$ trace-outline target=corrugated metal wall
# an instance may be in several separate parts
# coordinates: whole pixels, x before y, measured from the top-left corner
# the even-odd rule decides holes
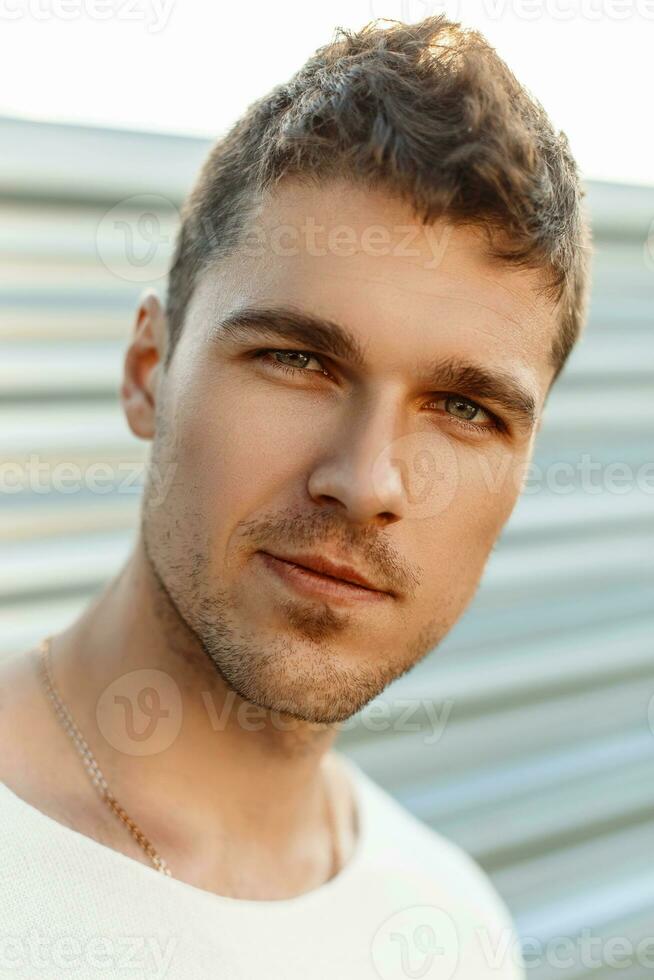
[[[649,703],[654,693],[654,453],[654,189],[589,182],[588,193],[595,234],[594,285],[589,326],[549,400],[529,483],[495,549],[473,604],[442,645],[344,728],[338,745],[417,815],[462,844],[488,869],[515,917],[522,937],[534,937],[524,953],[534,980],[607,977],[623,956],[620,976],[634,980],[654,972],[654,710]],[[0,120],[0,417],[2,476],[0,523],[0,656],[32,646],[44,633],[62,628],[123,562],[133,537],[147,444],[131,437],[117,398],[124,349],[140,292],[149,282],[163,290],[179,204],[209,146],[198,139]],[[153,221],[138,233],[154,250],[141,262],[126,263],[116,236],[143,211],[143,200],[125,200],[146,193]]]

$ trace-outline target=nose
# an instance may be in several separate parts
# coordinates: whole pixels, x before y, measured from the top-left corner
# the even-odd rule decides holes
[[[397,435],[396,413],[390,405],[368,404],[363,410],[348,418],[334,435],[328,450],[310,472],[307,489],[311,497],[320,504],[335,502],[346,511],[348,519],[355,523],[371,523],[381,526],[387,526],[400,520],[406,515],[407,497],[401,471],[390,450]]]

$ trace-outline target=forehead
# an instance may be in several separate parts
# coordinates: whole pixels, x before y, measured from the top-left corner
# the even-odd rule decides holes
[[[534,271],[519,270],[488,258],[484,238],[480,228],[457,226],[441,219],[426,227],[414,215],[409,205],[379,189],[370,190],[339,179],[315,188],[288,178],[271,194],[266,195],[250,221],[246,241],[231,257],[219,260],[197,287],[217,318],[244,304],[290,305],[348,325],[379,365],[409,366],[417,357],[467,355],[492,367],[513,369],[544,395],[552,372],[549,354],[556,327],[556,312],[550,303],[535,292],[540,280]]]

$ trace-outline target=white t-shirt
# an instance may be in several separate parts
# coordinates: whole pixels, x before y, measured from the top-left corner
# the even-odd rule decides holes
[[[0,976],[21,980],[76,978],[83,980],[206,980],[408,980],[525,980],[520,947],[510,914],[485,873],[466,853],[416,818],[342,752],[339,757],[349,771],[358,809],[359,831],[356,849],[339,873],[320,887],[290,899],[255,901],[220,896],[173,878],[64,825],[36,809],[0,782]]]

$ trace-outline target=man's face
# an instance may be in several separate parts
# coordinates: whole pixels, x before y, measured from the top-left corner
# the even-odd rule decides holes
[[[207,268],[197,285],[174,356],[158,390],[152,464],[167,492],[160,498],[150,484],[145,490],[143,531],[148,555],[177,608],[225,679],[246,700],[308,721],[331,723],[347,719],[436,646],[458,620],[474,594],[490,552],[518,497],[533,446],[537,423],[528,421],[529,398],[538,418],[553,372],[548,353],[556,328],[552,306],[535,294],[536,275],[487,261],[480,231],[439,222],[425,229],[401,201],[339,181],[315,189],[287,179],[263,205],[247,247]],[[307,575],[282,576],[289,566],[265,559],[262,552],[280,557],[318,556],[353,567],[385,593],[360,591],[337,596],[308,591]],[[322,342],[336,330],[303,334],[303,314],[341,325],[352,344],[327,350]],[[495,389],[483,388],[471,365],[496,378]],[[256,310],[293,311],[275,322]]]

